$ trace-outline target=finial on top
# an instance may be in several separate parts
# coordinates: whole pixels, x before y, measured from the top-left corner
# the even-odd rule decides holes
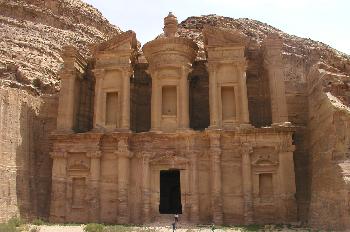
[[[165,34],[166,37],[175,37],[175,35],[177,31],[178,26],[178,22],[176,16],[174,16],[172,12],[169,12],[168,16],[164,18],[164,26],[163,30]]]

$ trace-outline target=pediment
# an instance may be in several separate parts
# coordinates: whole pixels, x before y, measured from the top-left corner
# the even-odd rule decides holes
[[[96,52],[110,52],[122,50],[137,49],[136,33],[130,30],[129,31],[116,35],[110,39],[98,45],[95,49]]]
[[[204,36],[204,42],[206,46],[227,46],[238,45],[243,46],[247,43],[248,39],[248,37],[238,30],[236,29],[231,29],[219,28],[207,25],[204,27],[202,32]]]

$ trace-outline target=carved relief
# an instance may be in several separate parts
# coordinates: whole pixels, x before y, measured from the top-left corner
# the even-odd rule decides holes
[[[87,157],[85,153],[69,153],[68,162],[68,170],[71,171],[89,171],[90,167],[90,161]]]

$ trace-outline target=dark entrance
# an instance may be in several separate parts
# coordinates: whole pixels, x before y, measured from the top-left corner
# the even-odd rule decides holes
[[[182,214],[181,196],[180,181],[180,171],[178,170],[164,170],[160,171],[160,199],[159,212],[162,214]]]

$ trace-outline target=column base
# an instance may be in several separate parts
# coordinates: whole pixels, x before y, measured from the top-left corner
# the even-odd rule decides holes
[[[51,133],[59,135],[62,134],[62,135],[65,134],[74,134],[75,132],[71,129],[58,129],[54,131]]]
[[[128,128],[117,128],[113,131],[116,132],[129,133],[133,132]]]
[[[151,128],[149,132],[156,133],[163,133],[163,131],[159,128]]]
[[[271,126],[274,127],[291,127],[292,125],[292,123],[290,122],[280,122],[276,123],[272,123]]]
[[[176,132],[179,133],[189,132],[193,132],[193,129],[191,128],[180,128],[176,129]]]

